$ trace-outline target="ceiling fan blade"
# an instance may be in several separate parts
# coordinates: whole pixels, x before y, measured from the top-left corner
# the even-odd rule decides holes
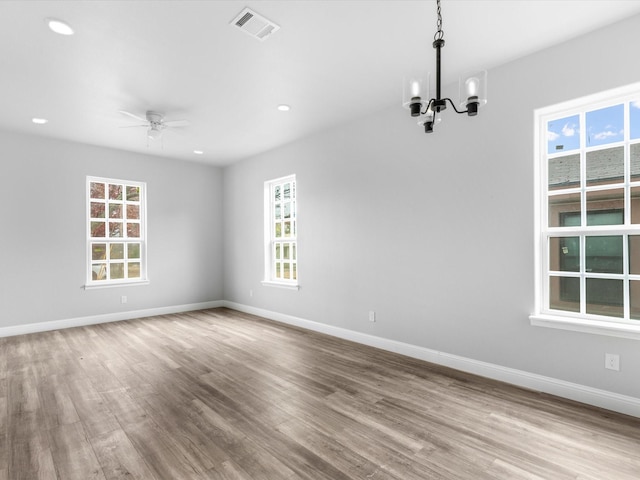
[[[148,122],[148,120],[147,119],[131,113],[123,110],[120,110],[119,113],[130,117],[143,122]]]
[[[190,124],[188,120],[172,120],[170,121],[164,121],[163,124],[164,125],[168,127],[184,127],[189,125]]]
[[[123,128],[140,127],[149,127],[149,125],[147,122],[146,124],[128,125],[123,125],[119,126],[119,128]]]

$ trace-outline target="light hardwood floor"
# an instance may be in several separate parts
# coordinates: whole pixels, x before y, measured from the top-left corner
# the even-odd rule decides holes
[[[0,480],[15,479],[266,479],[270,480],[315,479],[338,480],[521,479],[640,480],[640,420],[462,373],[412,359],[224,309],[215,309],[0,339]]]

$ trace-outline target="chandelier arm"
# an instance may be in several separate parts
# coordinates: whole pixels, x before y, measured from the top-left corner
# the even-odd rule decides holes
[[[432,105],[435,100],[434,98],[431,98],[427,104],[427,105],[424,111],[420,113],[422,114],[420,115],[424,115],[428,112]]]
[[[461,111],[457,109],[453,101],[449,98],[445,98],[444,101],[448,101],[451,106],[455,111],[455,112],[459,114],[463,114],[468,113],[468,110]]]

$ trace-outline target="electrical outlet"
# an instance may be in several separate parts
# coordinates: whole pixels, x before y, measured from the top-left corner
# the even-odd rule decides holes
[[[605,368],[610,370],[619,371],[620,369],[620,357],[618,354],[614,354],[606,353],[605,356]]]
[[[126,304],[127,302],[127,296],[121,296],[121,304]]]
[[[375,311],[369,311],[369,321],[371,322],[375,322],[376,320],[376,318]]]

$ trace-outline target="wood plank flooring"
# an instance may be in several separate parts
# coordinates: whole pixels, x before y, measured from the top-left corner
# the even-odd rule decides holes
[[[73,479],[136,479],[397,480],[464,479],[640,480],[640,420],[447,369],[435,365],[223,309],[207,310],[0,339],[0,480]]]

